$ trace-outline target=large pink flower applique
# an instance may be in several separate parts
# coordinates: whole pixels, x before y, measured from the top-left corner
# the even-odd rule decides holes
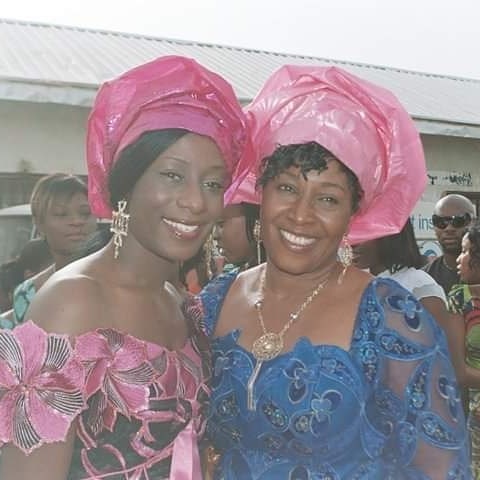
[[[84,369],[74,356],[70,342],[67,335],[48,334],[33,322],[29,321],[13,330],[0,330],[0,440],[5,443],[12,443],[27,454],[44,443],[49,443],[64,440],[73,419],[85,406],[83,393],[85,377]]]
[[[83,426],[87,435],[94,438],[105,428],[113,432],[118,412],[129,419],[133,415],[149,408],[150,385],[154,382],[157,372],[152,366],[147,355],[147,345],[142,341],[112,329],[99,329],[76,338],[75,349],[76,353],[86,369],[86,393],[88,400],[88,412]],[[89,440],[94,443],[93,438]]]

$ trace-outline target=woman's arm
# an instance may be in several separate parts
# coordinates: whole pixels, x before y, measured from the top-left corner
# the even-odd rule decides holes
[[[77,417],[85,405],[85,371],[73,348],[71,339],[90,329],[95,298],[92,294],[90,285],[70,279],[46,284],[35,297],[28,312],[27,322],[10,331],[0,332],[0,376],[1,388],[8,391],[0,401],[0,434],[5,443],[2,449],[0,468],[0,479],[5,480],[29,479],[42,480],[67,480],[76,434]],[[27,389],[18,389],[19,384],[25,384]]]
[[[469,382],[473,382],[473,386],[480,387],[480,372],[465,364],[465,335],[464,322],[461,315],[450,313],[447,309],[444,302],[437,297],[423,297],[420,301],[427,311],[429,311],[443,330],[447,338],[449,350],[451,358],[459,384],[464,386],[469,384]]]
[[[390,419],[392,431],[387,444],[385,461],[387,468],[400,477],[409,476],[412,471],[432,479],[442,479],[460,477],[468,472],[468,440],[461,400],[444,333],[423,306],[406,290],[399,286],[388,285],[385,290],[379,292],[384,314],[384,326],[377,336],[380,358],[379,362],[380,382],[375,386],[376,392],[374,396],[388,401],[377,403],[378,415],[385,423]],[[448,317],[444,317],[439,323],[445,322]]]
[[[27,456],[18,448],[9,443],[2,448],[0,467],[0,478],[3,480],[17,480],[21,479],[44,480],[66,480],[69,472],[75,438],[76,422],[73,422],[66,438],[64,441],[42,446]]]

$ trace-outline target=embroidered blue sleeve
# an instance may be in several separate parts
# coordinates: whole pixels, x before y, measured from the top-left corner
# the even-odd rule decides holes
[[[370,445],[381,444],[383,462],[391,478],[432,478],[452,479],[470,478],[466,429],[459,390],[449,356],[446,339],[443,332],[431,316],[409,292],[392,280],[378,279],[372,283],[371,294],[364,297],[361,307],[366,312],[355,333],[356,345],[354,354],[362,366],[371,393],[368,397],[366,408],[367,424],[370,428]]]
[[[213,334],[223,301],[231,285],[239,273],[239,269],[237,269],[218,276],[208,283],[200,293],[199,297],[202,303],[204,314],[204,319],[206,332],[210,336]]]

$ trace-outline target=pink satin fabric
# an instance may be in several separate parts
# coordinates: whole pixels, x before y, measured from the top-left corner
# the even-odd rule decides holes
[[[401,230],[423,192],[427,182],[425,158],[419,135],[410,116],[392,93],[379,86],[359,78],[342,69],[335,67],[301,66],[286,65],[273,73],[256,97],[246,108],[250,123],[257,166],[263,158],[272,154],[278,145],[286,145],[315,141],[326,148],[355,173],[364,191],[364,196],[359,212],[353,217],[348,235],[350,242],[354,244],[396,233]]]
[[[239,204],[243,202],[247,203],[256,204],[260,204],[260,193],[256,186],[256,176],[254,172],[250,171],[243,181],[240,184],[236,190],[226,203],[226,204],[230,205]]]
[[[123,149],[134,142],[145,132],[162,129],[181,128],[213,139],[222,153],[233,184],[225,195],[228,200],[251,166],[252,156],[250,140],[245,116],[230,84],[217,74],[205,68],[192,59],[178,56],[165,56],[139,66],[104,84],[99,90],[89,117],[87,133],[87,159],[90,203],[94,214],[99,217],[108,218],[112,215],[107,185],[108,174]]]

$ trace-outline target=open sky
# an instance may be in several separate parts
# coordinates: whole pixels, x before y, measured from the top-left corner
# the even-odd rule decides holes
[[[254,0],[9,0],[0,3],[0,17],[129,32],[176,39],[190,40],[288,53],[294,53],[334,59],[374,64],[433,73],[480,79],[480,0]]]

